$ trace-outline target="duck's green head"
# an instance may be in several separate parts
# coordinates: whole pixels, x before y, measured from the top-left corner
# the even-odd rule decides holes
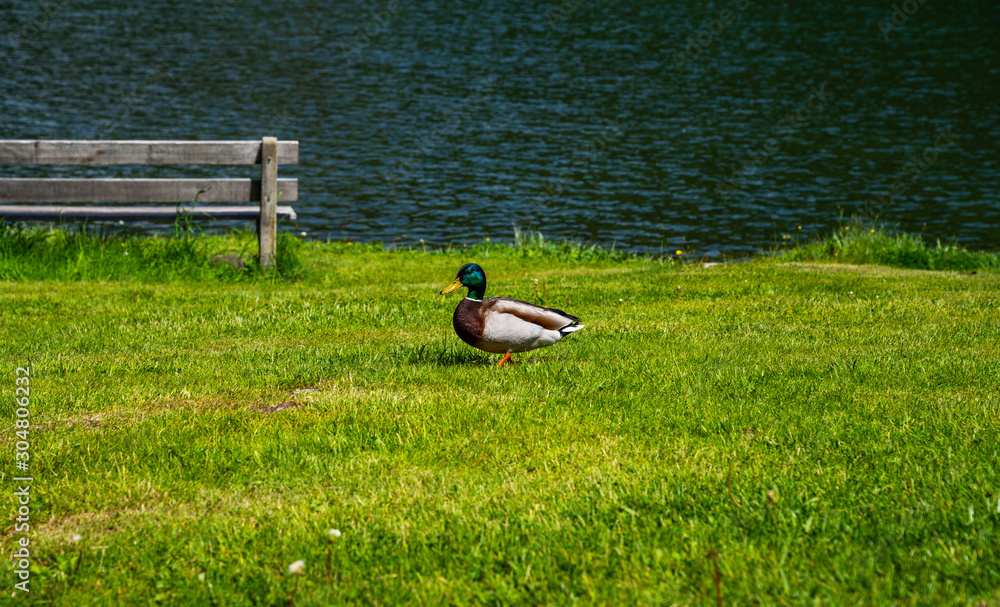
[[[468,287],[469,291],[467,296],[472,299],[478,300],[482,300],[484,296],[486,288],[486,278],[483,269],[478,265],[474,263],[470,263],[464,265],[460,268],[454,281],[445,289],[441,291],[441,294],[447,294],[462,286]]]

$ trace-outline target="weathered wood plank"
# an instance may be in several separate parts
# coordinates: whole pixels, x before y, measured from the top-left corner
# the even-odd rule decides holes
[[[261,141],[150,141],[146,140],[120,141],[86,140],[0,140],[0,164],[76,164],[93,165],[130,164],[153,165],[178,164],[261,164]],[[278,141],[278,152],[284,164],[298,164],[298,141]]]
[[[219,179],[135,179],[101,178],[90,179],[76,178],[1,178],[0,183],[0,202],[32,202],[36,203],[57,202],[196,202],[209,203],[232,202],[260,202],[261,190],[260,181],[247,178]],[[282,203],[298,201],[298,183],[296,178],[284,178],[276,180]]]
[[[278,149],[276,137],[263,137],[262,146],[260,211],[258,228],[259,246],[259,260],[262,267],[270,267],[274,265],[276,250],[276,231],[277,227],[276,208],[278,192],[277,174],[278,160]]]
[[[63,219],[128,220],[173,218],[182,213],[186,213],[195,218],[228,219],[256,219],[260,212],[259,206],[194,206],[186,205],[154,207],[79,206],[17,205],[0,205],[0,218],[15,219]],[[297,219],[297,215],[291,206],[276,206],[277,217],[293,220]]]

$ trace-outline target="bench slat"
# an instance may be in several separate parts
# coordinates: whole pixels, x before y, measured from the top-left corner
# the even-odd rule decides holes
[[[173,218],[182,213],[187,213],[194,218],[229,219],[255,219],[259,217],[260,211],[259,206],[200,206],[136,207],[96,206],[78,207],[32,205],[0,205],[0,218],[15,219],[64,219],[125,220]],[[277,217],[293,220],[297,219],[297,215],[291,206],[277,206]]]
[[[105,178],[90,179],[78,178],[1,178],[0,183],[0,202],[138,202],[195,202],[209,203],[232,202],[260,202],[261,181],[247,178],[217,179],[140,179]],[[294,178],[278,178],[279,202],[293,202],[298,200],[298,180]]]
[[[147,141],[143,140],[123,141],[85,140],[0,140],[0,164],[71,164],[94,165],[129,164],[154,165],[177,164],[261,164],[261,141]],[[278,165],[298,164],[298,141],[278,141]]]

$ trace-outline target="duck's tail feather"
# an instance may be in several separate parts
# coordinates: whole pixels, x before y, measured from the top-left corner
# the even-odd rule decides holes
[[[560,329],[559,328],[559,332],[563,337],[567,334],[584,328],[586,325],[575,323],[566,326]]]

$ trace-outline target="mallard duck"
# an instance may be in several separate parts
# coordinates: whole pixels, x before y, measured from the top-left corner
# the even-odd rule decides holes
[[[452,284],[440,292],[443,296],[465,285],[469,290],[467,295],[457,306],[453,318],[453,326],[458,336],[469,345],[486,352],[505,354],[496,366],[501,367],[510,360],[512,353],[518,353],[552,345],[570,333],[584,328],[577,318],[557,309],[546,308],[512,298],[500,297],[484,298],[487,283],[483,269],[478,264],[471,263],[461,266]]]

